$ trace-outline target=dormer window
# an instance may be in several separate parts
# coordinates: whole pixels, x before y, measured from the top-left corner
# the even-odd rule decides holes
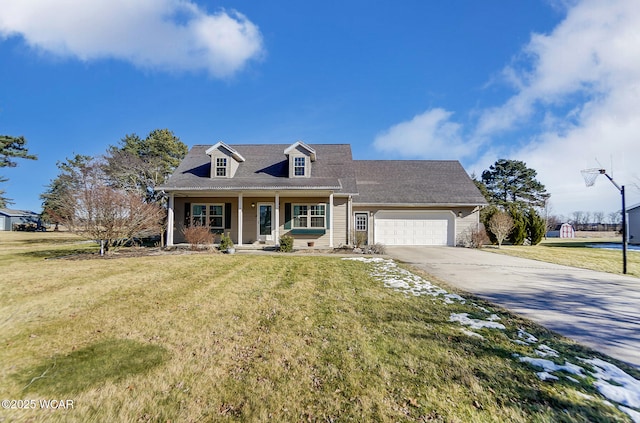
[[[227,175],[227,159],[218,157],[217,159],[216,157],[216,164],[215,173],[216,177],[226,177]]]
[[[285,148],[284,153],[288,158],[288,176],[291,178],[307,178],[311,177],[312,163],[316,161],[316,154],[315,150],[301,141],[298,141],[286,149]]]
[[[305,157],[295,157],[294,160],[294,175],[297,176],[305,176],[305,167],[306,169],[305,162],[306,162]]]
[[[207,149],[205,153],[211,157],[210,176],[212,178],[233,178],[241,163],[246,160],[234,149],[221,141]]]

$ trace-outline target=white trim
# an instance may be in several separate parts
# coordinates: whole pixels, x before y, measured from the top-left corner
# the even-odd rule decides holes
[[[238,196],[238,229],[237,244],[238,246],[242,246],[243,224],[243,193],[239,193]]]
[[[280,221],[280,217],[279,213],[280,207],[280,202],[279,193],[275,193],[275,216],[272,217],[274,217],[275,225],[272,221],[272,225],[275,230],[274,234],[276,247],[277,246],[279,246],[280,234],[279,236]]]
[[[292,220],[291,229],[327,229],[327,203],[323,202],[315,203],[291,203],[292,211]],[[315,217],[321,217],[318,215],[311,215],[311,207],[317,207],[321,205],[324,209],[324,215],[322,216],[325,224],[321,227],[315,226],[311,226],[312,218]],[[307,207],[307,212],[305,216],[307,220],[306,226],[295,226],[295,207]],[[330,218],[329,224],[331,221],[331,215]],[[330,194],[330,201],[332,198]],[[329,233],[332,233],[331,229]]]
[[[170,194],[168,199],[167,216],[167,233],[166,246],[169,247],[173,246],[174,230],[174,216],[175,198],[175,194]]]
[[[256,239],[260,242],[270,242],[274,241],[274,214],[275,204],[271,202],[260,202],[256,204]],[[271,235],[260,235],[260,206],[271,206]],[[266,237],[263,240],[262,237]]]
[[[215,157],[215,161],[214,170],[212,173],[214,178],[229,178],[230,176],[230,171],[229,167],[228,158],[226,157]],[[221,169],[225,170],[224,171],[224,175],[218,175],[218,170],[220,170]],[[219,165],[218,161],[223,161],[225,165],[221,166]]]
[[[347,217],[346,221],[347,239],[347,245],[351,245],[351,235],[350,237],[351,229],[351,221],[350,217],[354,216],[353,215],[353,200],[351,195],[348,196],[347,205]]]
[[[291,151],[294,151],[299,146],[306,150],[309,154],[311,161],[316,161],[316,151],[312,148],[303,142],[302,141],[298,141],[293,144],[284,150],[284,155],[289,155]]]
[[[197,206],[204,206],[205,214],[204,214],[206,226],[210,229],[217,230],[222,230],[223,234],[225,230],[225,224],[226,218],[225,214],[226,210],[225,203],[211,203],[199,202],[197,203],[191,203],[190,218],[189,224],[193,226],[194,220],[194,208]],[[222,215],[213,215],[221,218],[221,227],[212,227],[210,224],[211,219],[210,208],[212,206],[217,206],[221,207],[222,211]],[[199,215],[199,219],[200,217],[203,215]]]
[[[243,162],[245,161],[244,157],[240,155],[237,151],[230,147],[228,145],[221,141],[219,141],[211,147],[206,150],[205,152],[207,155],[211,155],[214,151],[219,149],[219,147],[223,147],[225,149],[230,153],[233,158],[239,162]]]
[[[329,236],[330,234],[329,243],[329,247],[332,248],[334,247],[334,222],[333,193],[331,193],[329,197],[329,215],[330,213],[329,220],[330,225]],[[327,211],[325,211],[325,227],[326,225],[326,215]]]

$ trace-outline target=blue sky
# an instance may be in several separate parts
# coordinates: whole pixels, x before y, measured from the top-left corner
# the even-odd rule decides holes
[[[618,182],[628,186],[628,204],[640,203],[638,160],[640,153],[640,4],[635,0],[572,0],[332,1],[295,1],[91,0],[36,0],[22,1],[0,0],[0,133],[27,137],[29,150],[40,158],[36,161],[20,161],[19,167],[0,169],[0,174],[11,179],[1,187],[14,202],[13,208],[40,211],[39,195],[57,174],[56,162],[76,154],[99,155],[127,134],[145,136],[155,128],[170,128],[186,145],[225,143],[350,143],[355,159],[459,159],[468,172],[479,174],[499,158],[523,160],[534,169],[551,194],[552,212],[567,215],[576,210],[610,212],[620,209],[620,195],[602,176],[594,188],[586,189],[579,169],[604,165]]]

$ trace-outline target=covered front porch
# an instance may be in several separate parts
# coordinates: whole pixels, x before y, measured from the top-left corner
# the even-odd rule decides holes
[[[291,235],[294,239],[294,248],[306,247],[310,241],[317,247],[331,248],[348,242],[346,223],[348,198],[338,198],[330,191],[306,191],[268,192],[175,192],[169,194],[167,236],[167,247],[186,242],[183,231],[190,225],[208,226],[214,234],[228,233],[237,247],[250,246],[278,246],[281,235]]]

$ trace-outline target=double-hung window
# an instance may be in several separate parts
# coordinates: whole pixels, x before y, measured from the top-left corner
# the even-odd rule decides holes
[[[306,161],[305,157],[294,157],[294,176],[305,176],[306,165]]]
[[[226,177],[227,175],[227,158],[216,158],[216,173],[215,173],[217,177]]]
[[[206,226],[213,230],[224,230],[224,204],[194,204],[192,207],[192,220],[191,218],[192,225],[201,226]]]
[[[322,204],[316,205],[293,205],[293,228],[326,228],[326,205]]]

